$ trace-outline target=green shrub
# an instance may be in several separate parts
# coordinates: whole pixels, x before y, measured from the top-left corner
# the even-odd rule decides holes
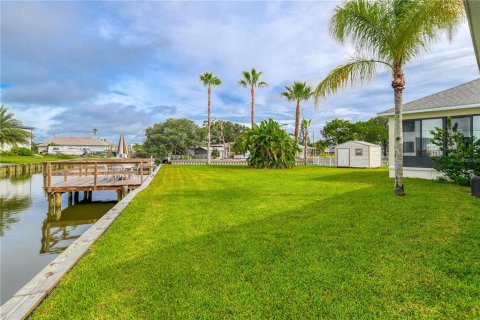
[[[211,154],[212,158],[216,159],[220,157],[220,153],[219,150],[215,149],[213,150],[212,150]]]
[[[444,173],[445,177],[440,178],[439,180],[453,182],[462,185],[470,186],[470,181],[473,176],[480,176],[480,139],[473,137],[465,137],[460,132],[456,132],[452,129],[451,120],[448,118],[446,131],[439,128],[437,128],[431,132],[434,136],[433,143],[438,146],[443,155],[436,157],[432,157],[435,163],[434,167],[436,170]]]
[[[293,138],[283,130],[280,124],[271,119],[267,121],[262,121],[260,125],[255,125],[254,129],[247,129],[247,132],[241,136],[241,140],[242,152],[249,152],[249,156],[246,161],[250,167],[261,168],[290,168],[295,166],[295,157],[299,149]]]
[[[24,156],[32,156],[33,154],[33,153],[29,148],[23,147],[16,147],[16,146],[11,148],[10,153],[11,155]]]

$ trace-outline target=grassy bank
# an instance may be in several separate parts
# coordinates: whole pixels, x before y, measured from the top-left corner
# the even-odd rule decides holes
[[[19,164],[35,163],[49,161],[56,161],[61,160],[72,159],[76,158],[75,156],[61,155],[43,155],[42,157],[30,156],[12,156],[8,155],[8,156],[1,155],[0,158],[0,163]]]
[[[66,277],[34,314],[33,319],[58,319],[76,317],[84,319],[255,318],[306,318],[353,319],[430,318],[457,319],[478,318],[480,309],[480,200],[470,197],[468,188],[415,179],[406,179],[407,197],[392,196],[393,180],[388,179],[386,170],[364,170],[306,167],[289,170],[255,170],[244,167],[164,166],[148,189],[141,193],[92,249]]]

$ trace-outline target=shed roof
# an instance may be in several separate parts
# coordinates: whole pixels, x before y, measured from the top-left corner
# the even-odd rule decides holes
[[[335,147],[337,147],[350,143],[355,143],[365,145],[367,146],[380,147],[379,145],[363,141],[353,140],[349,141],[347,141],[347,142],[336,145]]]
[[[403,113],[410,113],[423,112],[438,111],[444,109],[450,109],[465,108],[480,107],[480,78],[459,85],[449,89],[409,102],[403,105]],[[377,114],[380,115],[394,115],[394,107]]]
[[[108,146],[113,145],[109,142],[105,141],[92,137],[72,137],[60,136],[56,136],[51,139],[40,144],[40,146],[46,146],[49,144],[53,144],[63,146],[61,145],[70,146]]]

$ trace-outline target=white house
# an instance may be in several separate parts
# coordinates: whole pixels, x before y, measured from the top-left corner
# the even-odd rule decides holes
[[[113,151],[114,147],[112,143],[92,137],[74,137],[56,136],[51,139],[42,143],[38,147],[38,152],[42,154],[48,153],[51,154],[59,153],[64,154],[77,154],[76,152],[80,150],[87,150],[91,153],[104,153],[108,151]]]
[[[382,157],[381,146],[362,141],[349,141],[335,146],[335,163],[337,167],[369,168],[379,168],[382,164]]]
[[[480,138],[480,78],[449,89],[409,102],[403,106],[403,154],[404,176],[431,179],[437,178],[440,173],[434,170],[431,157],[439,155],[440,151],[438,147],[432,144],[432,136],[431,131],[437,127],[445,129],[447,118],[451,118],[453,127],[468,137],[475,136]],[[394,178],[394,108],[378,113],[379,116],[386,116],[389,120],[389,176]]]
[[[27,148],[31,150],[32,146],[33,134],[34,127],[22,126],[18,126],[17,128],[21,129],[28,132],[29,134],[29,138],[27,143],[20,143],[15,146],[19,147],[23,147]],[[7,143],[5,144],[0,145],[0,151],[10,151],[13,146]]]
[[[192,157],[192,158],[201,159],[207,159],[207,146],[191,146],[188,150],[188,155]],[[226,144],[227,148],[225,148],[223,144],[218,145],[216,144],[212,144],[211,147],[211,154],[216,149],[219,153],[219,157],[215,158],[218,159],[225,159],[229,157],[229,144]]]

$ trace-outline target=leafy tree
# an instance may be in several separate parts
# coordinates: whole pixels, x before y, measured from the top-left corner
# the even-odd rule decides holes
[[[208,94],[208,106],[207,129],[207,164],[210,164],[211,160],[211,154],[210,150],[211,146],[210,147],[211,141],[211,87],[214,86],[220,86],[222,82],[219,78],[215,76],[211,73],[206,72],[202,74],[201,74],[199,78],[201,82],[204,86],[208,88],[207,90]]]
[[[300,150],[297,145],[290,135],[285,132],[279,123],[270,119],[267,121],[262,121],[259,126],[255,125],[253,129],[247,129],[247,132],[241,136],[242,152],[249,151],[250,154],[247,160],[248,166],[256,168],[290,168],[295,166],[296,153]]]
[[[452,181],[458,184],[468,186],[472,177],[476,175],[480,177],[480,138],[470,137],[465,137],[461,132],[457,132],[452,126],[451,119],[447,119],[447,126],[445,130],[438,128],[432,131],[433,137],[432,143],[439,147],[442,156],[432,157],[435,163],[434,168],[440,172],[444,173],[447,181]]]
[[[255,88],[263,88],[268,86],[267,82],[259,81],[262,72],[257,72],[253,67],[250,72],[248,71],[242,71],[242,79],[238,83],[238,85],[245,88],[249,87],[251,90],[251,125],[253,130],[255,123],[254,119],[255,107]]]
[[[132,145],[133,153],[133,157],[140,158],[148,157],[148,153],[145,150],[143,145],[141,144],[134,144]]]
[[[354,130],[357,141],[358,140],[369,142],[375,144],[381,145],[385,156],[388,145],[388,122],[387,118],[383,117],[375,117],[365,121],[359,121],[354,124]]]
[[[310,145],[311,146],[315,148],[319,155],[325,152],[325,150],[329,145],[329,143],[325,140],[320,139]]]
[[[356,55],[344,64],[333,69],[317,87],[314,94],[316,103],[322,98],[350,85],[371,81],[376,75],[377,65],[385,68],[392,73],[392,84],[395,100],[395,195],[404,195],[403,163],[402,101],[405,84],[404,68],[407,64],[416,59],[426,52],[431,44],[439,38],[441,32],[446,31],[451,38],[454,29],[462,20],[465,14],[462,0],[381,0],[377,1],[357,0],[348,0],[336,8],[330,22],[330,32],[335,39],[342,43],[349,41],[356,49]]]
[[[355,125],[350,122],[351,121],[339,119],[335,119],[326,123],[321,132],[323,136],[329,145],[335,145],[339,144],[356,139],[355,129]]]
[[[289,101],[296,101],[295,126],[295,140],[298,144],[299,137],[300,119],[300,102],[309,100],[313,94],[312,88],[304,82],[295,81],[293,85],[289,86],[285,86],[286,91],[281,92],[281,96],[285,97]]]
[[[19,144],[28,143],[30,138],[31,138],[31,134],[25,130],[18,127],[22,125],[22,122],[14,118],[14,116],[12,113],[8,113],[8,108],[3,105],[0,108],[0,145],[3,147],[4,144],[8,144],[12,146],[16,146]]]
[[[147,155],[152,155],[158,158],[170,155],[187,155],[189,145],[190,146],[202,144],[206,138],[206,130],[198,126],[191,120],[184,118],[179,119],[168,119],[164,122],[155,124],[153,126],[146,129],[146,138],[143,146]]]
[[[211,123],[211,141],[216,144],[223,144],[235,141],[241,134],[245,133],[246,128],[242,125],[237,123],[232,122],[223,120],[213,120]],[[203,124],[204,127],[208,126],[206,120]]]

